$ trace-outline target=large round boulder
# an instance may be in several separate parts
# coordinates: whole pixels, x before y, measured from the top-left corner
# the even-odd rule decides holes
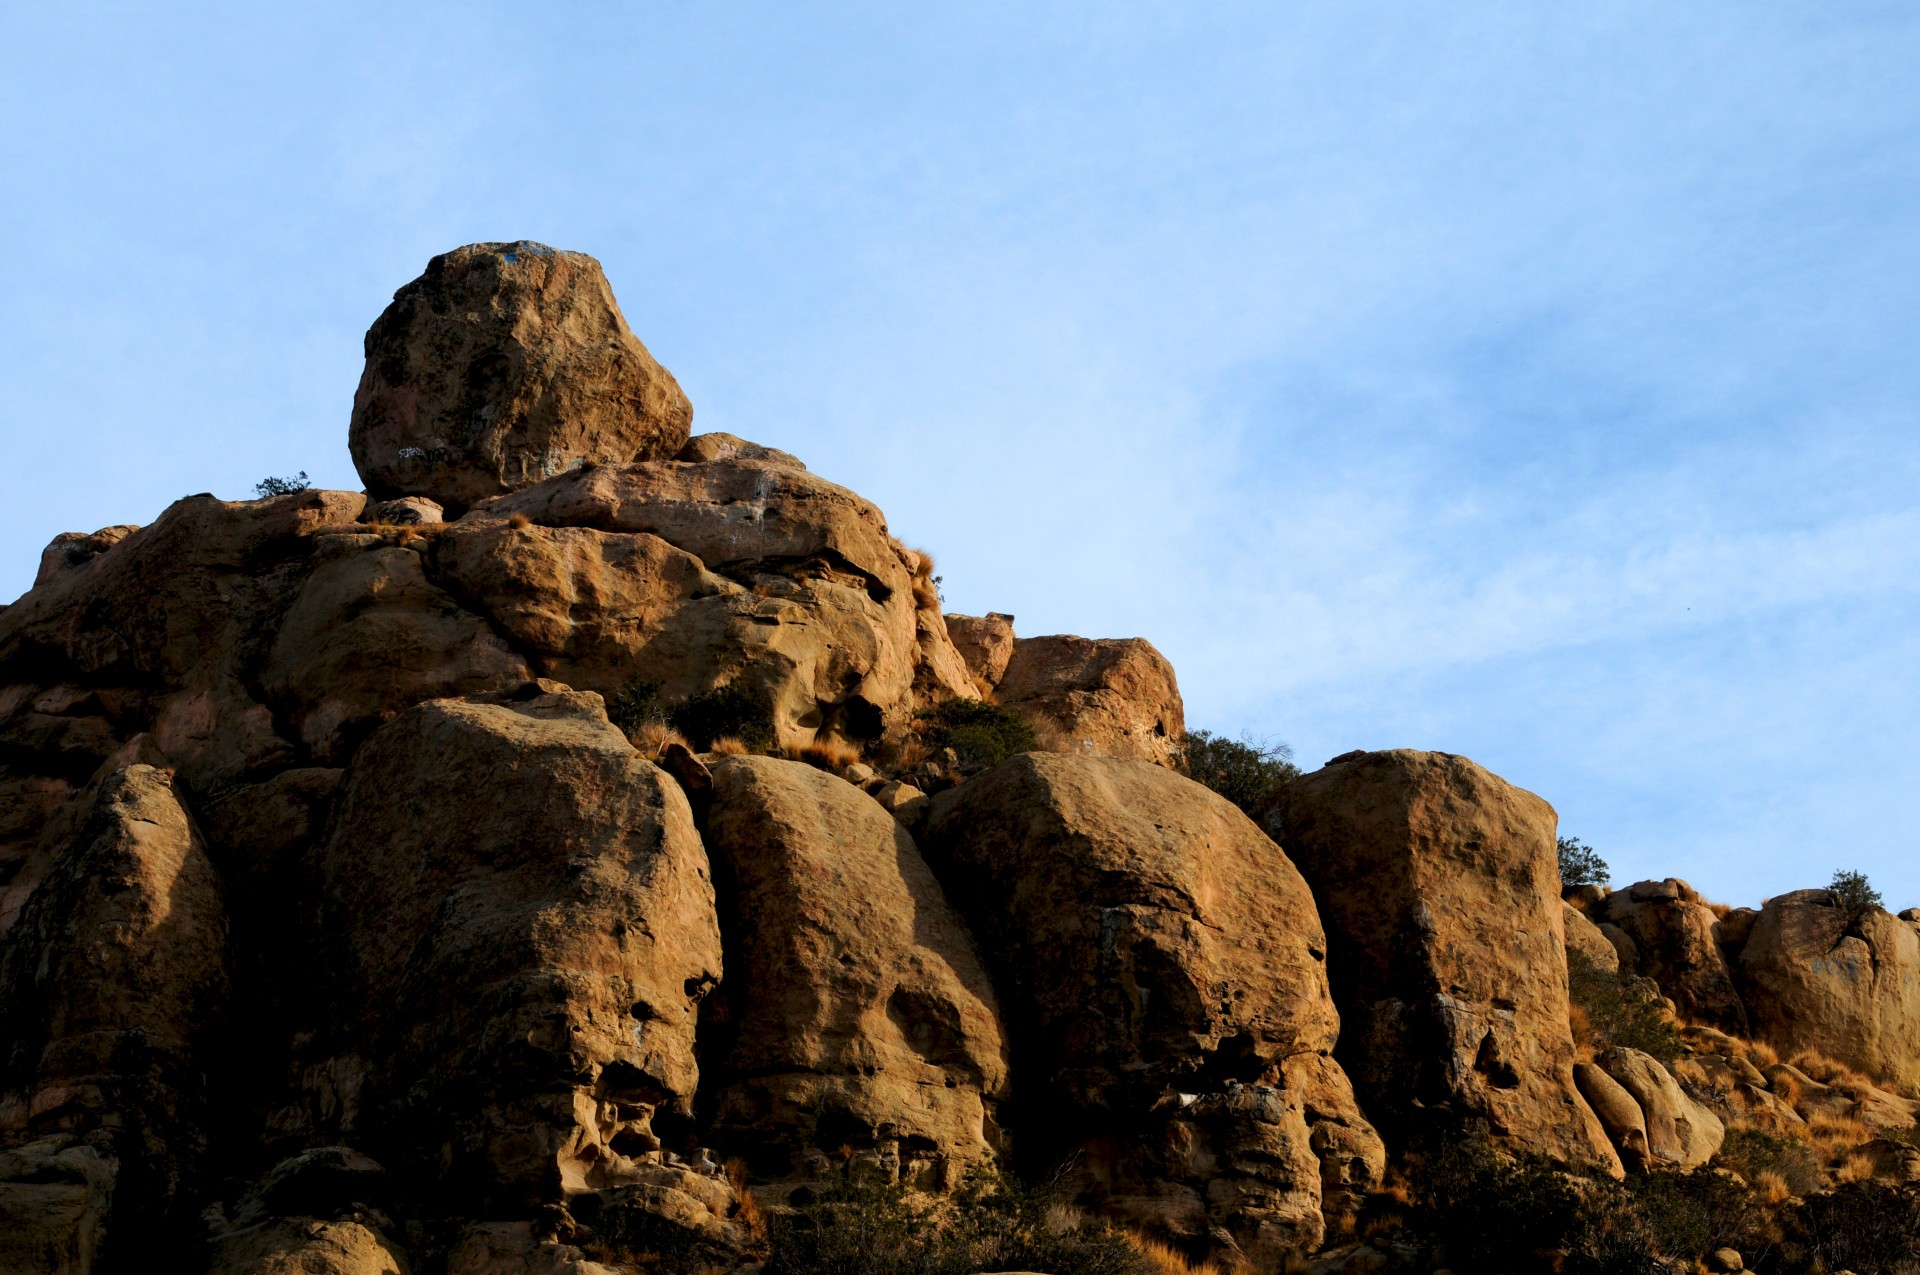
[[[1285,854],[1241,811],[1208,789],[1147,761],[1033,753],[1015,757],[936,798],[925,835],[930,857],[980,941],[1000,988],[1022,1084],[1018,1128],[1024,1152],[1045,1163],[1074,1155],[1089,1198],[1114,1215],[1191,1239],[1228,1234],[1251,1256],[1311,1249],[1379,1178],[1385,1152],[1331,1054],[1340,1026],[1327,983],[1325,942],[1311,895]]]
[[[693,409],[677,383],[630,331],[598,262],[590,256],[522,242],[472,244],[433,258],[423,275],[402,287],[365,336],[366,365],[354,402],[348,442],[357,470],[376,499],[423,495],[456,510],[582,464],[671,458],[688,442]]]

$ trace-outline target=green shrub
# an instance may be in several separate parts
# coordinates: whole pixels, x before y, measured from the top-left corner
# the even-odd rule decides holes
[[[296,493],[311,489],[311,484],[306,471],[300,471],[297,475],[290,477],[278,477],[270,476],[255,484],[255,490],[258,497],[263,498]]]
[[[764,703],[737,686],[727,685],[698,694],[667,710],[666,721],[700,749],[708,749],[717,739],[736,737],[753,750],[764,750],[774,743],[774,725],[771,711]]]
[[[1610,883],[1610,869],[1593,848],[1576,838],[1560,837],[1556,841],[1560,877],[1563,887],[1591,884],[1605,886]]]
[[[1013,710],[975,699],[955,698],[924,709],[917,714],[925,743],[935,751],[951,747],[962,765],[972,767],[993,765],[1015,754],[1037,750],[1038,740],[1030,723]]]
[[[793,1212],[773,1215],[768,1222],[769,1251],[763,1275],[968,1275],[980,1271],[1044,1271],[1054,1275],[1149,1275],[1140,1251],[1105,1223],[1084,1221],[1066,1209],[1058,1187],[1030,1189],[1008,1176],[971,1179],[950,1201],[918,1197],[874,1173],[847,1167],[840,1178],[816,1188]]]
[[[1871,884],[1865,874],[1852,871],[1836,871],[1828,888],[1834,904],[1846,918],[1846,927],[1851,929],[1870,911],[1882,906],[1882,896]]]
[[[630,736],[644,725],[651,723],[664,723],[667,719],[667,710],[660,700],[660,683],[635,677],[607,701],[606,711],[609,719],[614,725]]]
[[[1284,744],[1245,738],[1234,740],[1204,730],[1187,732],[1174,758],[1179,772],[1215,791],[1255,818],[1263,816],[1281,789],[1301,773],[1291,760],[1291,749]]]
[[[1779,1176],[1794,1195],[1805,1195],[1818,1189],[1826,1181],[1820,1163],[1811,1145],[1802,1138],[1755,1129],[1735,1127],[1728,1129],[1722,1145],[1712,1162],[1715,1167],[1729,1169],[1751,1183],[1756,1181],[1760,1174],[1770,1172]]]
[[[1618,1047],[1638,1049],[1669,1065],[1685,1051],[1677,1029],[1660,1000],[1646,982],[1624,971],[1608,971],[1594,964],[1577,951],[1567,951],[1570,1000],[1585,1016],[1589,1041],[1597,1050]]]

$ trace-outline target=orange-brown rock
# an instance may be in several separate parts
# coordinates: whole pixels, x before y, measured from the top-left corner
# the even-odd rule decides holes
[[[1452,754],[1397,750],[1346,755],[1290,784],[1281,816],[1284,843],[1313,889],[1329,938],[1328,968],[1345,1027],[1339,1054],[1366,1109],[1392,1140],[1447,1136],[1480,1119],[1511,1148],[1619,1173],[1618,1159],[1573,1082],[1563,922],[1555,849],[1556,815],[1545,801]]]
[[[1140,761],[1034,753],[1015,757],[935,798],[925,841],[952,899],[971,922],[1000,987],[1022,1086],[1020,1134],[1038,1163],[1076,1151],[1088,1196],[1112,1213],[1194,1239],[1222,1228],[1253,1255],[1314,1244],[1380,1174],[1384,1152],[1330,1053],[1340,1026],[1327,985],[1324,941],[1311,897],[1286,855],[1231,803],[1174,773]]]
[[[376,499],[421,495],[455,510],[584,464],[672,457],[688,441],[693,410],[679,386],[630,331],[597,260],[525,241],[469,245],[431,259],[424,274],[401,288],[365,336],[366,365],[355,399],[348,441],[357,470]]]
[[[208,1092],[209,1047],[228,988],[226,920],[220,883],[167,771],[139,763],[103,775],[80,797],[70,820],[53,828],[61,842],[50,866],[0,944],[0,1148],[62,1137],[63,1144],[10,1154],[13,1161],[43,1153],[74,1170],[48,1179],[72,1186],[62,1212],[75,1227],[56,1246],[75,1252],[109,1242],[116,1231],[134,1243],[196,1186],[204,1155],[213,1095]]]
[[[458,1211],[525,1208],[643,1180],[667,1142],[685,1137],[698,1070],[694,1055],[695,1003],[719,978],[721,953],[708,864],[681,789],[636,753],[604,717],[597,695],[560,693],[509,703],[434,701],[413,708],[374,733],[353,759],[329,840],[317,860],[321,892],[313,918],[325,963],[330,1020],[308,1063],[309,1092],[334,1096],[312,1113],[314,1134],[338,1136],[398,1170],[429,1173],[434,1197]]]
[[[1605,919],[1622,929],[1633,941],[1637,973],[1655,980],[1684,1016],[1743,1035],[1747,1032],[1747,1017],[1716,935],[1718,918],[1690,885],[1677,879],[1641,882],[1609,895],[1604,910]]]
[[[918,600],[906,550],[890,537],[881,513],[866,501],[803,470],[760,460],[732,459],[610,466],[568,475],[483,506],[444,533],[434,549],[440,572],[457,595],[488,614],[553,677],[611,695],[635,678],[655,683],[668,702],[723,685],[740,687],[768,707],[780,739],[793,744],[824,736],[867,742],[904,728],[920,704],[976,692],[939,619]]]
[[[728,977],[707,1016],[716,1020],[707,1085],[714,1111],[713,1139],[725,1155],[744,1155],[757,1176],[770,1179],[817,1176],[836,1166],[843,1147],[892,1175],[928,1186],[957,1185],[970,1167],[992,1164],[1000,1139],[995,1111],[1008,1086],[1007,1062],[994,994],[971,938],[907,833],[877,802],[846,781],[802,763],[762,757],[725,757],[715,760],[707,839],[721,891]]]
[[[1061,635],[1016,640],[1005,670],[994,686],[994,699],[1030,720],[1048,750],[1121,758],[1135,758],[1169,766],[1185,734],[1184,710],[1171,664],[1145,639],[1090,639]]]
[[[1617,972],[1621,964],[1618,952],[1606,935],[1580,911],[1563,901],[1561,906],[1566,950],[1570,957],[1576,954],[1598,969],[1608,972]]]
[[[1801,890],[1768,900],[1739,954],[1739,973],[1756,1034],[1784,1051],[1815,1049],[1885,1082],[1920,1093],[1920,925],[1875,908],[1850,921],[1827,890]]]
[[[948,613],[943,618],[949,638],[966,666],[982,698],[990,698],[995,688],[1004,676],[1014,651],[1015,637],[1013,628],[1014,616],[995,612],[982,617]]]
[[[1725,1137],[1724,1123],[1707,1108],[1686,1093],[1657,1059],[1630,1047],[1606,1050],[1595,1060],[1598,1066],[1636,1101],[1644,1118],[1645,1144],[1643,1167],[1657,1167],[1685,1171],[1706,1163],[1719,1149]],[[1628,1143],[1623,1150],[1637,1151],[1637,1145]]]

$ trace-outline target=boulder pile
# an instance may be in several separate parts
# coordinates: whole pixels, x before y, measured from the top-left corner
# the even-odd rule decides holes
[[[932,1199],[988,1190],[996,1175],[1055,1176],[1078,1209],[1199,1256],[1271,1271],[1315,1253],[1340,1270],[1395,1172],[1464,1137],[1598,1176],[1706,1165],[1739,1121],[1873,1128],[1872,1174],[1920,1173],[1894,1135],[1912,1123],[1920,1077],[1920,923],[1806,892],[1728,913],[1676,881],[1561,891],[1552,807],[1458,756],[1403,750],[1346,754],[1296,781],[1256,819],[1183,773],[1184,711],[1172,665],[1144,640],[1015,635],[1012,615],[944,615],[928,557],[895,540],[880,509],[775,448],[691,430],[692,406],[630,330],[593,259],[524,242],[471,245],[434,259],[371,328],[348,441],[365,490],[178,500],[152,523],[56,537],[28,594],[0,610],[0,1271],[69,1274],[149,1269],[378,1275],[734,1270],[765,1254],[768,1222],[833,1184],[868,1177]],[[1674,1034],[1661,1055],[1583,1032],[1569,970],[1653,1005]],[[1017,725],[1011,757],[933,731],[961,720]]]

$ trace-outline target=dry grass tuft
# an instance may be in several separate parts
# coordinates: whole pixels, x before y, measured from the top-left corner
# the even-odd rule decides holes
[[[733,1220],[740,1224],[747,1233],[752,1246],[763,1249],[768,1239],[766,1217],[758,1205],[747,1182],[747,1171],[743,1160],[734,1157],[725,1164],[725,1174],[736,1198],[737,1204]]]
[[[528,528],[532,525],[532,521],[525,513],[514,513],[508,520],[508,527],[519,531]]]
[[[1777,1205],[1792,1197],[1792,1192],[1783,1174],[1769,1170],[1756,1173],[1752,1185],[1768,1205]]]
[[[782,755],[789,760],[799,761],[831,773],[837,773],[862,760],[860,750],[845,741],[828,739],[817,739],[797,746],[789,745],[781,750]]]
[[[1593,1062],[1596,1055],[1593,1039],[1594,1035],[1590,1017],[1583,1006],[1570,1002],[1568,1018],[1571,1036],[1576,1048],[1576,1062]]]
[[[670,743],[678,743],[694,752],[691,743],[682,733],[664,722],[648,721],[642,723],[629,733],[629,740],[641,755],[650,759],[659,757]]]
[[[1779,1063],[1780,1059],[1776,1050],[1764,1041],[1750,1040],[1742,1042],[1747,1060],[1759,1069]]]
[[[714,739],[707,751],[711,754],[725,756],[747,755],[750,751],[746,743],[737,736],[729,736]]]
[[[1196,1263],[1175,1247],[1162,1241],[1130,1231],[1127,1236],[1130,1243],[1139,1251],[1154,1275],[1222,1275],[1220,1268],[1210,1263]]]
[[[1855,1116],[1817,1112],[1807,1118],[1807,1136],[1816,1148],[1831,1162],[1838,1162],[1844,1154],[1873,1139],[1876,1135],[1870,1126]]]
[[[1834,1173],[1835,1182],[1841,1184],[1867,1181],[1873,1178],[1876,1167],[1875,1157],[1865,1152],[1855,1152],[1847,1157]]]

